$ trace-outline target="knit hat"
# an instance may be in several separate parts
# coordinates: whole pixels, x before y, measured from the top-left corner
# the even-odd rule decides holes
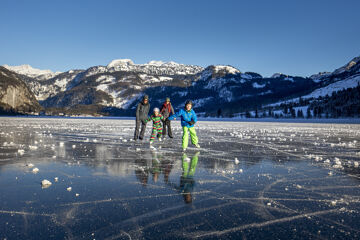
[[[149,96],[148,95],[144,95],[143,100],[148,100],[149,98]]]
[[[160,112],[159,108],[155,108],[154,107],[153,112]]]
[[[170,103],[170,98],[168,97],[166,97],[166,101],[169,101]]]

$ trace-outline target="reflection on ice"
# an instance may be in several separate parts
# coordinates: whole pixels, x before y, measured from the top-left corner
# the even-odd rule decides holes
[[[191,148],[184,154],[180,148],[181,130],[176,121],[173,125],[175,138],[155,143],[156,151],[149,149],[148,141],[138,142],[131,141],[134,122],[129,120],[101,119],[2,118],[0,125],[0,217],[0,238],[39,239],[107,239],[124,239],[255,238],[286,239],[297,238],[354,239],[359,238],[360,182],[360,146],[358,140],[360,136],[360,126],[339,124],[200,122],[198,126],[198,134],[202,148],[200,152]]]

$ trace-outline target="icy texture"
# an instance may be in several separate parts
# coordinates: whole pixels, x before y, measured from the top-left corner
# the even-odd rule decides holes
[[[241,122],[198,122],[196,126],[201,146],[200,153],[191,145],[184,155],[181,148],[181,130],[179,121],[172,122],[175,138],[153,143],[157,151],[150,151],[148,140],[151,128],[147,127],[146,138],[143,142],[133,142],[134,120],[114,119],[9,118],[0,118],[0,222],[1,228],[0,235],[2,239],[227,239],[359,239],[360,178],[360,125],[330,124]],[[56,179],[49,188],[41,188],[42,179]],[[32,175],[30,164],[42,170]],[[71,186],[72,192],[66,191]]]

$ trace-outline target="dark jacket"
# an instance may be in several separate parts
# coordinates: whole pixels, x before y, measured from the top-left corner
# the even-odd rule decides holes
[[[148,118],[148,114],[150,109],[150,105],[149,103],[145,104],[144,103],[142,100],[138,105],[136,111],[136,120],[139,120],[144,121]]]
[[[162,107],[160,113],[161,111],[162,116],[163,114],[164,119],[167,119],[170,115],[170,113],[174,114],[174,110],[170,102],[168,105],[166,102],[165,102]]]

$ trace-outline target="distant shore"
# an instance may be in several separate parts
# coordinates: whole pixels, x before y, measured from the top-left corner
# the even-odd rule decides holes
[[[308,119],[304,118],[249,118],[227,118],[203,117],[199,117],[198,120],[201,121],[214,121],[237,122],[268,122],[291,123],[319,123],[340,124],[360,124],[360,118],[312,118]],[[107,120],[105,119],[112,120],[135,120],[135,117],[127,117],[123,116],[115,117],[104,116],[104,117],[80,116],[73,117],[69,116],[39,116],[27,115],[29,116],[22,115],[17,116],[0,116],[0,118],[38,118],[43,119],[48,118],[53,119],[57,118],[72,119],[100,119]]]

